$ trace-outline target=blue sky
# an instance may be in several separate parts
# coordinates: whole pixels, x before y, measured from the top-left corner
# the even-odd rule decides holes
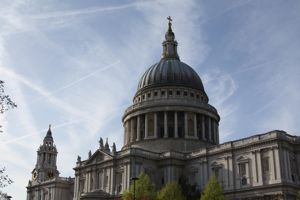
[[[221,117],[220,128],[221,142],[237,139],[277,129],[284,130],[293,135],[299,135],[300,101],[300,38],[300,0],[246,0],[144,1],[76,1],[0,0],[0,79],[5,81],[6,91],[18,103],[18,108],[7,112],[0,119],[5,131],[0,136],[0,166],[6,166],[8,174],[16,182],[4,190],[17,199],[26,199],[26,187],[36,160],[36,151],[41,143],[49,124],[53,126],[53,134],[58,150],[58,168],[62,176],[72,176],[77,154],[86,159],[89,150],[95,151],[98,147],[99,137],[108,138],[110,145],[115,141],[119,150],[122,146],[123,138],[122,116],[126,107],[130,106],[140,77],[147,68],[160,59],[162,49],[161,45],[167,28],[166,16],[173,16],[173,29],[179,44],[178,49],[181,60],[194,68],[200,75],[211,104],[217,108]]]

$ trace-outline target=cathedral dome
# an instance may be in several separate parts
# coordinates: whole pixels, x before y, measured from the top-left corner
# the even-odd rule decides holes
[[[189,66],[178,59],[174,58],[163,58],[157,63],[151,66],[144,74],[140,80],[138,86],[138,91],[149,88],[153,87],[170,86],[181,86],[195,89],[200,90],[204,93],[204,88],[201,80],[197,73]]]
[[[163,152],[172,150],[185,152],[192,151],[198,148],[206,146],[214,145],[219,143],[218,127],[220,118],[216,109],[209,104],[209,100],[201,80],[199,76],[193,68],[181,61],[178,55],[177,50],[178,43],[175,39],[175,35],[172,30],[171,18],[169,17],[168,29],[165,35],[165,39],[162,44],[163,50],[160,61],[150,67],[142,76],[139,82],[135,96],[133,98],[133,104],[126,109],[122,119],[124,128],[124,144],[123,149],[135,147],[157,152]]]

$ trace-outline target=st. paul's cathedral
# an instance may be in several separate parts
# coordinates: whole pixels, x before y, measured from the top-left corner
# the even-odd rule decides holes
[[[122,119],[124,130],[124,144],[120,151],[117,151],[114,142],[111,149],[108,142],[100,138],[99,148],[89,153],[88,157],[83,159],[78,156],[77,161],[74,165],[75,178],[60,177],[56,164],[57,151],[50,127],[43,141],[37,152],[37,161],[32,173],[32,178],[27,185],[27,200],[79,200],[114,199],[119,198],[123,191],[128,190],[131,183],[131,178],[137,176],[142,172],[148,174],[155,187],[159,189],[169,182],[178,181],[184,176],[190,185],[196,185],[199,191],[203,192],[204,188],[210,177],[214,174],[218,179],[228,200],[234,200],[259,199],[294,200],[296,192],[300,189],[300,137],[290,135],[284,131],[276,130],[233,141],[219,143],[219,127],[220,117],[216,109],[211,105],[200,78],[193,68],[181,61],[177,52],[177,43],[173,32],[170,20],[163,44],[163,51],[161,59],[145,71],[140,80],[133,100],[133,104],[126,109]]]

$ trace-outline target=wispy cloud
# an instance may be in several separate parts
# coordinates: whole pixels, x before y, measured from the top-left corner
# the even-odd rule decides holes
[[[52,18],[71,17],[83,15],[93,14],[101,12],[106,12],[119,11],[125,9],[131,8],[136,6],[142,3],[136,2],[135,3],[131,3],[122,5],[102,7],[93,7],[81,9],[73,10],[68,10],[52,12],[39,14],[29,15],[27,17],[35,19],[44,19],[48,20]]]
[[[212,3],[192,1],[138,1],[131,3],[112,5],[110,1],[104,6],[97,2],[90,2],[88,7],[80,2],[64,2],[64,8],[50,2],[43,4],[31,1],[11,3],[1,8],[0,25],[0,73],[6,80],[10,93],[20,106],[15,110],[7,113],[4,118],[6,130],[1,137],[1,152],[13,152],[0,158],[17,176],[17,184],[10,187],[15,199],[24,199],[26,194],[25,185],[35,162],[36,151],[45,133],[47,124],[52,122],[55,141],[59,152],[58,159],[58,166],[63,175],[72,175],[72,169],[77,155],[87,156],[89,148],[93,151],[98,148],[98,137],[109,138],[110,143],[117,141],[117,146],[122,147],[123,129],[121,119],[124,111],[131,103],[131,99],[135,92],[139,76],[152,64],[160,59],[161,45],[167,26],[165,18],[170,15],[174,18],[173,27],[179,44],[178,48],[181,60],[199,71],[211,104],[217,108],[221,116],[220,133],[222,139],[242,138],[244,134],[252,131],[261,132],[277,124],[291,130],[299,129],[296,120],[300,117],[297,113],[299,95],[297,74],[299,70],[294,67],[299,50],[299,40],[293,35],[300,32],[294,24],[287,20],[283,23],[275,16],[289,16],[290,20],[300,18],[296,8],[285,8],[281,3],[259,3],[260,7],[256,5],[257,1],[233,1],[217,8]],[[21,163],[15,162],[25,156],[28,158]],[[249,120],[241,120],[248,116]],[[208,14],[206,9],[213,11]]]
[[[19,74],[18,74],[11,70],[4,68],[0,68],[0,69],[2,73],[7,75],[24,84],[34,90],[38,92],[39,94],[43,96],[50,102],[64,110],[72,114],[77,116],[81,116],[83,113],[83,112],[76,109],[68,104],[67,104],[52,96],[51,97],[51,93],[47,91],[47,90],[36,84],[24,77]]]

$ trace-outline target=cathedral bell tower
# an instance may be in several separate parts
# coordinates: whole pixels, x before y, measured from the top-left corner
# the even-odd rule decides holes
[[[41,182],[52,179],[59,176],[59,172],[58,172],[56,163],[57,159],[57,152],[55,144],[54,146],[54,141],[52,135],[51,129],[51,125],[49,125],[49,128],[45,137],[44,138],[43,143],[39,148],[37,152],[37,161],[34,169],[32,172],[32,181],[35,182]]]

